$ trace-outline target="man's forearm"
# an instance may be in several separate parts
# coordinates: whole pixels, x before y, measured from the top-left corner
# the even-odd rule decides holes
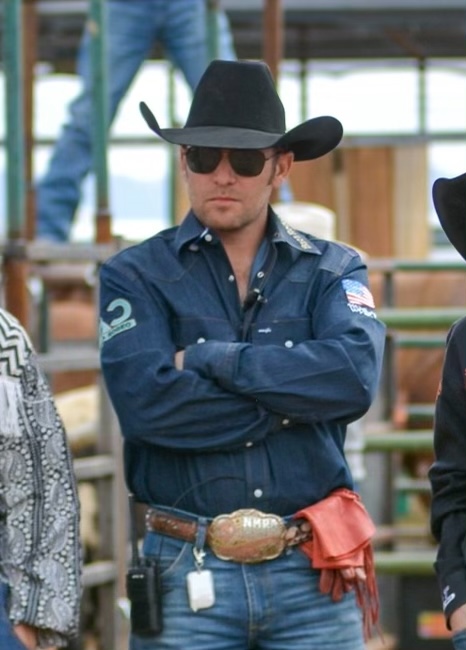
[[[454,611],[450,617],[450,626],[453,632],[454,633],[466,629],[466,603]]]
[[[24,624],[19,624],[14,626],[14,631],[16,635],[23,644],[28,650],[36,650],[38,641],[37,629],[31,626]]]

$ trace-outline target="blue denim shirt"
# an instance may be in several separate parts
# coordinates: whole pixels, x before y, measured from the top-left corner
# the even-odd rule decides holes
[[[104,378],[123,433],[126,480],[131,491],[143,502],[175,507],[206,516],[252,507],[284,516],[320,500],[337,487],[353,487],[343,450],[346,424],[364,415],[374,398],[381,372],[385,327],[377,318],[367,286],[367,270],[358,253],[344,245],[322,240],[291,229],[270,210],[267,237],[254,266],[246,308],[241,304],[231,266],[220,242],[190,213],[179,227],[171,228],[114,256],[101,267],[101,361]],[[184,370],[174,368],[175,351],[185,349]]]

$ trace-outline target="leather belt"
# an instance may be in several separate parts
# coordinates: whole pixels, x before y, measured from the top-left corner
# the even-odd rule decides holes
[[[217,516],[206,527],[206,542],[216,556],[221,559],[247,563],[256,563],[277,558],[286,548],[300,544],[309,539],[311,535],[309,530],[300,530],[300,521],[294,520],[287,523],[281,517],[254,509],[242,509],[231,513]],[[170,536],[194,544],[196,540],[199,525],[197,520],[183,517],[157,509],[148,509],[146,516],[146,526],[147,530]]]

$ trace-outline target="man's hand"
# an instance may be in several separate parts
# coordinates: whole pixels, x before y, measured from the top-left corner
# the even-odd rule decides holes
[[[15,633],[18,638],[28,650],[36,650],[38,641],[37,636],[37,632],[36,628],[30,626],[25,624],[18,624],[13,627]]]
[[[13,627],[15,634],[25,647],[29,650],[36,650],[38,647],[38,640],[37,629],[28,625],[24,624],[20,624]],[[45,650],[57,650],[56,646],[52,647],[49,647]]]
[[[175,353],[175,366],[177,370],[183,370],[184,360],[184,350],[181,350]]]
[[[466,629],[466,603],[454,611],[450,617],[450,625],[453,633]]]

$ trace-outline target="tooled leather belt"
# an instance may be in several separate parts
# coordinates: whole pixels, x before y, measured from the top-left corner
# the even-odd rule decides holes
[[[286,548],[298,545],[310,539],[311,535],[308,525],[301,520],[286,521],[277,515],[266,513],[253,509],[242,509],[231,513],[215,517],[206,527],[206,542],[216,556],[221,559],[247,563],[255,563],[277,558]],[[146,514],[146,529],[195,544],[199,523],[195,518],[185,518],[165,511],[149,508]]]

